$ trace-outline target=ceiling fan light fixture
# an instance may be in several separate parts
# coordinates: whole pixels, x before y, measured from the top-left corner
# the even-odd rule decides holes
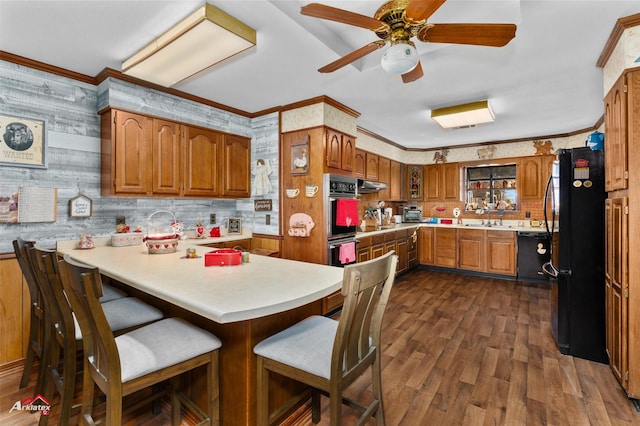
[[[478,124],[493,122],[495,118],[494,114],[489,104],[488,100],[484,100],[475,102],[431,110],[431,118],[443,128],[456,128],[474,126]]]
[[[124,62],[121,69],[124,74],[167,87],[171,87],[188,78],[206,69],[256,45],[256,31],[240,21],[208,3],[206,3],[184,19],[161,35]]]
[[[386,50],[381,59],[381,66],[387,73],[394,74],[404,74],[409,72],[415,68],[419,61],[418,52],[411,42],[402,41],[393,44]]]

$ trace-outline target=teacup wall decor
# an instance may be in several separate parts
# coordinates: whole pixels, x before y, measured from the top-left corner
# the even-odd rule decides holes
[[[306,196],[309,197],[313,197],[318,193],[319,189],[320,188],[316,185],[307,185],[306,188]]]
[[[299,189],[297,188],[293,188],[291,189],[286,189],[286,193],[288,198],[294,198],[298,196],[299,194]]]

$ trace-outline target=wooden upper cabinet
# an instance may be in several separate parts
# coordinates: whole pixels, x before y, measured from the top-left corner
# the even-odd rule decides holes
[[[403,173],[403,164],[397,161],[391,160],[390,165],[390,175],[388,183],[389,191],[389,200],[394,201],[402,200],[403,198],[402,190],[403,186],[402,187],[403,179],[402,181]]]
[[[251,142],[249,138],[236,135],[225,135],[223,143],[222,162],[223,178],[222,195],[227,197],[244,198],[250,197],[250,163],[251,151],[250,146]]]
[[[448,200],[459,200],[460,196],[460,192],[459,163],[441,163],[439,164],[426,165],[424,169],[425,191],[425,198],[427,201]]]
[[[366,179],[373,181],[378,181],[378,171],[379,155],[367,152],[366,155],[366,164],[365,171]]]
[[[355,168],[355,139],[353,137],[326,127],[325,140],[325,154],[326,158],[325,167],[325,171],[330,172],[352,175]]]
[[[347,172],[354,172],[355,163],[355,138],[348,135],[343,135],[342,145],[341,166],[341,170]]]
[[[112,167],[109,174],[113,179],[110,193],[117,194],[146,195],[150,193],[152,188],[151,181],[151,167],[150,160],[152,135],[151,128],[151,119],[142,115],[120,111],[112,111],[110,115],[106,113],[102,120],[112,120],[113,150],[109,149],[112,155]],[[105,142],[103,137],[103,146]]]
[[[459,163],[446,163],[442,165],[443,167],[443,184],[444,186],[442,192],[444,200],[460,200],[460,170]]]
[[[230,197],[237,198],[250,196],[250,139],[242,136],[226,134],[214,130],[110,108],[101,115],[101,194],[124,196],[183,196],[206,197]]]
[[[640,91],[640,73],[633,72],[620,77],[605,97],[604,105],[605,113],[605,187],[606,191],[613,191],[627,188],[628,174],[627,146],[628,130],[628,90]]]
[[[366,152],[360,149],[356,149],[354,159],[354,177],[364,179],[366,176]]]
[[[382,182],[387,184],[387,188],[383,189],[378,192],[378,198],[382,200],[390,200],[390,189],[389,185],[391,168],[391,160],[387,158],[379,156],[378,161],[378,181]]]
[[[542,158],[539,156],[532,156],[528,157],[522,157],[518,165],[517,178],[518,198],[521,200],[540,200],[544,195],[544,187],[542,167]]]
[[[181,191],[182,175],[182,164],[181,160],[182,144],[182,127],[179,123],[157,119],[153,120],[153,193],[169,195],[180,195]]]
[[[424,188],[425,192],[424,199],[428,201],[439,200],[443,198],[442,189],[443,183],[442,168],[438,163],[433,165],[426,165],[424,168],[424,179],[425,183]]]
[[[221,163],[221,154],[222,134],[208,129],[188,126],[187,129],[187,135],[185,143],[185,152],[184,165],[185,169],[184,180],[185,187],[184,194],[190,196],[201,196],[216,197],[221,195],[220,182],[221,173],[219,168]]]

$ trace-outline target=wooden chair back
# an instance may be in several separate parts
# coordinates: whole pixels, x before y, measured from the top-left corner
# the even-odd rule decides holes
[[[27,250],[34,245],[34,241],[28,241],[18,238],[12,242],[13,244],[15,255],[20,267],[29,291],[30,303],[30,324],[29,337],[23,373],[20,384],[20,388],[26,387],[29,381],[30,375],[35,355],[41,359],[44,346],[45,313],[46,309],[44,297],[37,283]],[[41,361],[36,386],[36,392],[41,392],[43,363]]]
[[[64,261],[58,264],[62,283],[71,307],[79,324],[82,336],[85,364],[98,387],[104,390],[110,385],[117,387],[121,380],[120,360],[115,340],[114,334],[109,325],[99,299],[102,295],[102,283],[99,269],[75,262],[66,255]]]
[[[357,377],[372,363],[380,344],[380,337],[383,317],[385,309],[394,280],[397,262],[397,257],[393,251],[380,258],[366,262],[347,265],[344,269],[342,293],[344,297],[344,302],[334,343],[332,359],[331,374],[332,380],[342,377],[345,382],[352,382],[348,378],[352,376]]]

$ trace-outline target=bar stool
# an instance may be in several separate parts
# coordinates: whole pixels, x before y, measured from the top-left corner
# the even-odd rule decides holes
[[[115,337],[108,325],[103,304],[98,301],[102,291],[100,271],[74,261],[66,254],[64,260],[59,263],[60,277],[66,294],[82,331],[84,352],[83,357],[84,372],[81,417],[85,423],[93,424],[93,397],[95,385],[106,395],[106,425],[120,425],[123,409],[123,397],[171,379],[172,424],[177,425],[180,421],[180,403],[192,407],[196,415],[202,415],[204,422],[213,425],[219,424],[219,406],[218,351],[222,342],[214,335],[177,318],[167,318]],[[207,384],[207,408],[205,414],[176,389],[178,375],[202,366],[206,366]],[[144,403],[153,400],[167,392],[144,399]]]
[[[27,255],[33,266],[34,276],[45,301],[45,323],[49,328],[45,330],[46,343],[42,358],[44,367],[41,394],[49,401],[53,400],[55,390],[60,394],[60,403],[59,424],[69,424],[75,387],[76,364],[78,350],[82,350],[82,335],[76,332],[78,327],[61,283],[58,270],[57,253],[53,250],[40,249],[32,246],[27,248]],[[162,319],[163,315],[160,310],[132,297],[121,297],[102,303],[108,323],[113,332],[119,334]],[[49,415],[41,415],[39,425],[43,426],[47,424]]]
[[[257,357],[257,425],[267,425],[274,420],[269,411],[269,374],[273,372],[312,386],[312,421],[317,424],[320,420],[320,392],[330,395],[330,424],[336,426],[341,424],[343,402],[349,406],[361,409],[363,413],[357,423],[362,424],[371,417],[375,417],[377,425],[384,425],[384,412],[381,386],[380,339],[382,320],[387,301],[394,281],[397,262],[397,257],[393,251],[381,257],[365,262],[348,265],[344,269],[342,294],[345,298],[339,321],[322,316],[312,316],[258,343],[253,349]],[[371,366],[373,401],[367,406],[343,397],[343,390],[344,390]]]
[[[20,267],[29,291],[30,303],[30,324],[27,350],[24,363],[23,372],[19,387],[22,389],[28,385],[33,365],[36,357],[41,361],[42,355],[44,319],[44,302],[35,280],[29,258],[23,255],[27,247],[33,246],[34,242],[17,238],[13,243],[15,255]],[[42,378],[39,370],[35,388],[37,393],[41,392],[41,382]],[[40,361],[40,365],[44,364]]]

